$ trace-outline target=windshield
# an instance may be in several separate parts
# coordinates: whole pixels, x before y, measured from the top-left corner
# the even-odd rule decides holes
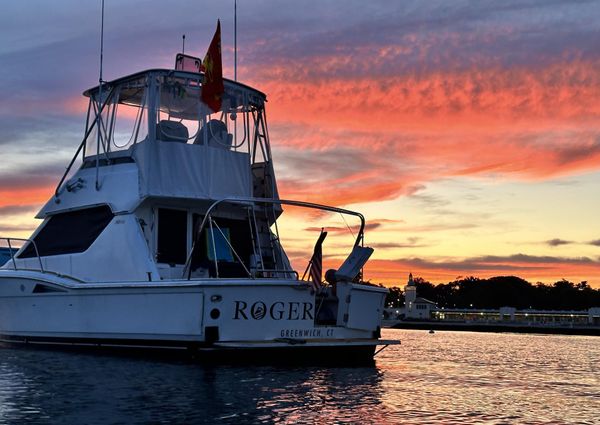
[[[148,111],[146,78],[139,78],[112,88],[104,87],[102,92],[98,91],[91,96],[88,111],[88,126],[93,125],[98,113],[100,103],[105,103],[99,119],[86,140],[85,156],[94,155],[98,152],[108,153],[127,149],[134,144],[143,140],[148,137],[148,127],[147,123]]]
[[[242,85],[229,82],[225,85],[221,110],[214,112],[201,100],[201,75],[169,71],[155,71],[111,85],[105,84],[101,93],[97,88],[90,92],[90,104],[88,112],[88,129],[93,127],[86,140],[85,157],[125,150],[138,143],[148,140],[204,145],[235,151],[242,150],[251,154],[253,163],[265,162],[269,159],[266,124],[264,120],[264,96],[253,90]],[[104,103],[100,119],[96,120],[100,103]]]

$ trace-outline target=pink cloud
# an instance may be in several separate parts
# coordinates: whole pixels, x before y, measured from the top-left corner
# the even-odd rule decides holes
[[[306,170],[290,167],[284,154],[278,165],[285,173],[281,180],[283,194],[339,204],[390,199],[410,193],[410,187],[436,179],[455,176],[471,176],[533,180],[566,175],[596,169],[600,166],[600,132],[597,123],[600,118],[600,77],[595,70],[600,62],[576,61],[572,63],[556,63],[543,69],[518,68],[506,69],[498,68],[476,69],[443,73],[439,71],[424,74],[386,78],[341,78],[325,77],[321,80],[293,82],[286,81],[285,76],[294,70],[281,67],[272,72],[275,79],[261,86],[269,95],[269,112],[274,150],[281,153],[282,145],[301,153],[311,153],[305,157]],[[356,153],[350,162],[344,158],[349,151]],[[337,152],[340,156],[338,164],[333,163]],[[325,165],[322,158],[331,158]]]

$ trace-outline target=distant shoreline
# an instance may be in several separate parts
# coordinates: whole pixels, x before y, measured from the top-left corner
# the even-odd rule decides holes
[[[577,335],[600,336],[600,326],[544,326],[512,324],[502,324],[496,323],[492,324],[484,323],[473,323],[453,322],[453,323],[434,321],[394,321],[386,320],[383,324],[383,328],[404,329],[433,330],[458,331],[510,333],[558,334],[569,335]]]

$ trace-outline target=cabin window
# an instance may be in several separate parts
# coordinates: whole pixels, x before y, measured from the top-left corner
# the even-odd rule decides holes
[[[56,214],[49,218],[45,225],[33,239],[37,247],[40,256],[47,256],[78,253],[86,251],[102,232],[112,219],[113,215],[109,207],[107,205]],[[28,244],[18,258],[27,258],[36,257],[36,252],[32,244]]]
[[[213,249],[213,239],[207,222],[201,234],[196,234],[205,216],[193,213],[193,239],[197,241],[192,260],[192,271],[201,268],[208,269],[210,277],[216,277],[215,260],[215,252],[220,277],[246,277],[247,273],[234,254],[233,249],[249,269],[250,266],[250,258],[253,252],[251,235],[248,221],[217,217],[213,217],[214,224],[213,229],[215,249]],[[216,227],[220,227],[221,233]]]
[[[233,262],[233,255],[230,246],[230,233],[228,228],[220,228],[220,232],[215,226],[212,230],[207,229],[205,240],[207,248],[208,258],[211,262],[215,260],[222,261]],[[213,236],[214,238],[214,247],[213,244]]]
[[[157,262],[171,264],[185,264],[187,253],[187,212],[182,210],[159,208],[158,213],[157,250]]]

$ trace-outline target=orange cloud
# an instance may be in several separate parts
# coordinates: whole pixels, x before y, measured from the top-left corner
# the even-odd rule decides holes
[[[26,189],[16,189],[0,188],[0,207],[18,204],[18,205],[31,204],[39,204],[40,206],[47,201],[53,192],[55,187],[53,186],[46,186],[44,187],[34,187]]]
[[[485,128],[491,124],[506,123],[512,126],[525,124],[523,129],[534,120],[538,122],[554,123],[558,121],[589,122],[600,114],[600,76],[596,73],[599,61],[556,63],[543,69],[521,68],[494,68],[447,72],[442,70],[416,75],[405,74],[394,77],[366,78],[343,78],[325,77],[321,80],[291,82],[286,78],[287,68],[277,71],[259,87],[267,93],[271,102],[270,117],[276,121],[303,120],[323,126],[339,127],[342,122],[346,128],[375,130],[417,128]]]
[[[365,269],[366,278],[373,277],[375,281],[383,283],[389,286],[404,285],[404,279],[410,272],[436,283],[452,281],[459,276],[467,276],[472,275],[484,278],[501,275],[514,274],[533,282],[542,281],[546,283],[551,283],[562,278],[573,281],[587,280],[594,287],[600,287],[600,262],[587,258],[571,258],[518,255],[503,257],[488,256],[468,259],[430,260],[410,258],[400,260],[390,260],[374,259],[370,260]]]
[[[414,185],[441,178],[456,176],[474,176],[531,180],[566,175],[600,167],[600,133],[597,123],[600,118],[600,76],[596,71],[600,61],[580,61],[556,63],[543,69],[520,68],[506,69],[499,68],[477,69],[444,73],[439,71],[417,75],[404,75],[388,78],[326,78],[315,80],[290,82],[285,80],[286,75],[294,72],[292,68],[279,67],[268,73],[273,78],[260,87],[269,94],[269,111],[274,149],[282,161],[276,163],[284,173],[280,180],[283,194],[319,202],[345,204],[394,198],[411,192]],[[291,155],[281,148],[307,153],[301,167],[297,161],[289,162]],[[355,151],[355,161],[349,161],[340,153]],[[322,157],[332,158],[324,164]]]

